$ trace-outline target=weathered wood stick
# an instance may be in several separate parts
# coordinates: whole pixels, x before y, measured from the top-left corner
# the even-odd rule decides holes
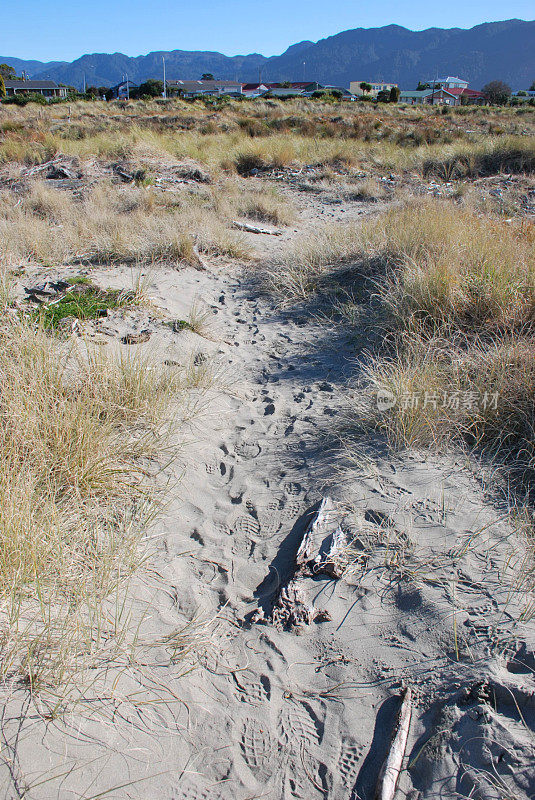
[[[199,251],[197,244],[194,244],[192,250],[198,261],[197,269],[204,270],[208,270],[208,265],[206,261],[202,257]]]
[[[257,227],[250,224],[237,221],[232,222],[233,227],[246,232],[257,234],[273,235],[278,236],[282,235],[282,232],[275,230],[275,231],[264,228]]]
[[[412,709],[412,694],[410,688],[406,686],[398,718],[396,731],[394,735],[389,753],[381,769],[375,795],[376,800],[394,800],[395,795],[405,753],[410,725]]]
[[[316,619],[323,620],[330,619],[328,612],[317,608],[306,600],[301,583],[302,578],[312,574],[310,565],[317,543],[315,539],[318,529],[329,521],[329,515],[333,513],[334,507],[331,497],[324,497],[304,532],[295,557],[293,573],[289,576],[286,582],[280,586],[279,591],[274,601],[270,619],[275,623],[290,629],[308,625]],[[254,614],[254,621],[265,621],[264,612],[260,609]]]
[[[334,506],[330,497],[326,496],[322,500],[318,509],[306,529],[298,549],[295,560],[296,569],[294,573],[299,574],[308,569],[308,563],[312,559],[314,550],[316,546],[315,537],[317,529],[328,522],[329,514],[332,514]]]
[[[343,550],[347,543],[347,537],[339,524],[335,531],[329,536],[325,549],[319,552],[317,556],[311,561],[309,565],[315,575],[324,573],[332,578],[336,579],[340,577],[342,573],[337,563],[337,557]]]

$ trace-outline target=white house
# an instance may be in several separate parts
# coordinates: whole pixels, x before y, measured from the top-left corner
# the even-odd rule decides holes
[[[428,83],[430,87],[440,85],[440,87],[444,89],[457,88],[465,89],[468,88],[469,83],[463,79],[456,77],[448,76],[446,77],[441,77],[425,81],[424,83]]]

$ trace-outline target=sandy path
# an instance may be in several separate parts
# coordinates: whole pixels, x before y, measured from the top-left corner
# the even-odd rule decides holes
[[[424,797],[480,796],[529,798],[535,792],[533,623],[516,622],[521,610],[509,587],[519,562],[508,562],[512,532],[460,460],[413,455],[396,460],[370,438],[367,457],[337,473],[333,439],[354,369],[355,341],[347,330],[317,324],[302,312],[282,313],[273,300],[258,296],[239,272],[226,269],[212,272],[162,270],[152,277],[151,296],[167,314],[183,318],[196,297],[214,312],[207,339],[188,332],[176,334],[153,319],[154,335],[144,347],[163,361],[201,354],[219,368],[222,386],[190,431],[174,475],[185,472],[153,534],[155,551],[149,574],[135,588],[152,608],[146,627],[154,635],[189,619],[218,619],[211,627],[211,643],[193,672],[181,678],[181,665],[148,666],[143,675],[124,669],[113,707],[88,719],[76,711],[52,721],[26,717],[17,750],[17,768],[31,786],[31,798],[127,797],[166,800],[318,799],[370,799],[396,717],[402,678],[415,691],[415,712],[409,740],[411,771],[402,775],[401,792],[417,791]],[[354,524],[367,531],[375,543],[366,553],[363,568],[342,581],[321,577],[305,580],[307,595],[330,613],[331,621],[312,625],[300,634],[249,622],[258,606],[269,608],[279,581],[285,578],[311,511],[327,491],[341,507],[352,506]],[[106,283],[126,284],[127,270],[104,273]],[[62,779],[38,786],[38,778],[49,771]],[[16,797],[12,782],[6,778],[6,797]],[[6,726],[7,739],[13,741],[15,721]]]

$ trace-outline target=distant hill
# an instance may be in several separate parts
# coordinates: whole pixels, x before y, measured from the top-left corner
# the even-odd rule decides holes
[[[23,71],[30,77],[35,77],[37,74],[45,72],[48,77],[48,70],[55,69],[69,62],[61,62],[57,61],[49,62],[43,62],[35,60],[25,60],[17,58],[0,56],[0,63],[7,64],[16,70],[17,75],[21,75]]]
[[[165,56],[168,79],[194,79],[209,71],[219,78],[247,81],[265,80],[311,80],[348,87],[351,80],[381,80],[397,82],[403,89],[415,88],[419,80],[426,80],[445,73],[466,78],[476,90],[492,79],[503,79],[515,89],[526,88],[535,78],[535,21],[509,20],[478,25],[468,30],[431,28],[423,31],[412,31],[396,25],[370,29],[359,28],[343,32],[314,43],[305,41],[292,45],[281,55],[268,58],[257,53],[230,57],[217,52],[157,51],[144,56],[130,57],[123,54],[88,54],[72,62],[38,62],[0,56],[0,63],[5,62],[35,78],[50,77],[58,82],[81,87],[85,78],[87,85],[113,85],[127,75],[135,83],[162,75],[162,56]]]

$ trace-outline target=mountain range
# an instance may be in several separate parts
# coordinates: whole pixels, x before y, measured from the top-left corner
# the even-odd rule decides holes
[[[162,76],[162,57],[165,57],[167,79],[198,79],[204,73],[212,73],[215,78],[256,81],[315,80],[321,83],[348,87],[351,80],[389,81],[398,83],[404,89],[415,88],[419,80],[428,80],[443,74],[464,77],[475,90],[494,78],[504,80],[514,89],[527,88],[535,78],[535,21],[512,20],[480,24],[468,30],[456,28],[446,29],[432,28],[421,31],[412,31],[397,25],[369,29],[359,28],[345,31],[316,42],[303,41],[290,46],[282,55],[269,57],[255,53],[230,57],[217,52],[189,51],[156,51],[142,56],[130,57],[121,53],[107,54],[86,54],[71,62],[54,61],[45,62],[0,56],[0,63],[6,63],[35,79],[49,78],[59,83],[81,87],[85,79],[86,85],[111,86],[127,76],[134,83]]]

